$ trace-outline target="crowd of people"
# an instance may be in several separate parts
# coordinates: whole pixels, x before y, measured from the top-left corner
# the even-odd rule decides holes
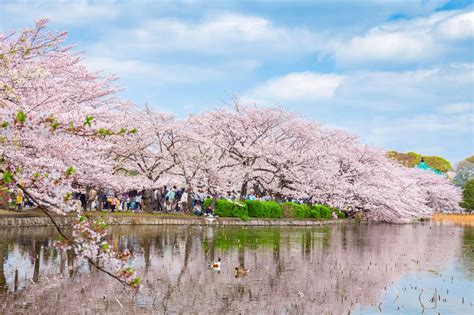
[[[202,208],[204,204],[204,198],[209,197],[200,190],[189,196],[185,188],[181,188],[164,186],[158,189],[148,190],[144,189],[140,191],[134,190],[125,193],[107,192],[98,192],[94,189],[90,189],[86,192],[80,193],[76,193],[75,198],[78,202],[78,206],[87,211],[125,211],[140,212],[146,207],[152,211],[169,212],[186,212],[193,209],[197,206]]]
[[[164,186],[157,189],[144,189],[139,191],[135,190],[123,193],[110,192],[98,192],[94,189],[90,189],[82,193],[76,193],[74,197],[77,201],[77,206],[87,211],[111,211],[109,212],[122,211],[141,212],[145,208],[152,211],[168,213],[175,212],[191,212],[197,215],[212,215],[212,210],[208,207],[204,207],[204,200],[213,197],[201,188],[189,193],[184,187],[170,186]],[[219,199],[226,199],[230,201],[242,200],[240,194],[233,190],[215,196]],[[274,196],[270,195],[258,195],[251,191],[244,198],[248,200],[264,200],[266,201],[275,200]],[[299,200],[289,197],[281,201],[305,202],[303,200]]]

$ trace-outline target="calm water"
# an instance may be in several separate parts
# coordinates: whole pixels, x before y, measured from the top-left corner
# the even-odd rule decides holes
[[[54,314],[139,313],[161,313],[327,314],[421,314],[449,314],[474,314],[474,228],[425,224],[421,225],[354,225],[311,228],[235,228],[139,226],[112,228],[111,239],[115,245],[131,249],[136,256],[133,264],[142,276],[142,287],[137,291],[123,288],[114,280],[52,247],[55,236],[54,230],[49,228],[17,228],[0,230],[0,313],[49,313]],[[220,257],[222,261],[221,271],[208,270],[207,264]],[[251,270],[247,276],[235,277],[234,268],[241,265]]]

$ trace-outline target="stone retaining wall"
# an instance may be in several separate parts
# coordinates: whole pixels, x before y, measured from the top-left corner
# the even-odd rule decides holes
[[[353,221],[349,219],[320,221],[316,220],[277,219],[250,219],[246,222],[239,219],[231,218],[220,218],[212,220],[205,218],[171,218],[149,217],[138,216],[122,217],[103,216],[102,218],[107,224],[114,225],[199,225],[222,226],[318,226],[334,224],[341,224]],[[40,226],[51,226],[52,224],[48,217],[0,217],[0,227],[17,227]],[[69,217],[56,217],[55,219],[58,224],[62,226],[70,225],[77,219],[74,217]]]

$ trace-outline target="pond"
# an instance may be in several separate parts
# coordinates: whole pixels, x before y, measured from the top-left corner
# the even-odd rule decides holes
[[[117,282],[84,262],[79,262],[70,254],[58,251],[52,245],[57,233],[51,228],[13,228],[0,230],[0,313],[35,313],[86,314],[107,313],[140,314],[209,313],[336,314],[404,314],[408,313],[441,314],[474,314],[474,228],[425,223],[413,225],[366,224],[313,227],[236,228],[168,226],[117,226],[112,228],[110,238],[114,245],[131,250],[135,256],[133,264],[141,276],[142,284],[139,290],[125,289]],[[208,269],[208,263],[220,258],[222,262],[220,271]],[[234,270],[238,265],[250,269],[249,274],[236,276]]]

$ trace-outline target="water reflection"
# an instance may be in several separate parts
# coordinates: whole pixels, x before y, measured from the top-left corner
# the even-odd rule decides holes
[[[350,225],[313,228],[229,228],[157,226],[114,227],[109,240],[116,246],[129,249],[137,256],[133,263],[142,276],[142,287],[137,291],[123,289],[119,284],[93,269],[88,263],[75,261],[71,253],[58,252],[53,246],[55,231],[48,228],[27,228],[5,229],[0,232],[0,287],[1,313],[27,313],[38,310],[71,314],[115,312],[132,313],[186,313],[191,312],[216,313],[271,313],[290,314],[313,313],[330,314],[379,312],[382,306],[385,311],[421,312],[418,295],[421,288],[425,289],[426,307],[430,306],[427,293],[435,287],[452,291],[448,300],[436,306],[457,313],[472,313],[474,309],[472,292],[474,259],[471,246],[474,233],[472,228],[434,225]],[[222,265],[220,274],[208,269],[207,264],[221,257]],[[237,266],[247,267],[251,271],[244,277],[235,277],[234,271]],[[464,304],[460,303],[461,296],[454,298],[463,293]],[[393,301],[396,291],[400,297]],[[417,289],[405,289],[411,285]]]

